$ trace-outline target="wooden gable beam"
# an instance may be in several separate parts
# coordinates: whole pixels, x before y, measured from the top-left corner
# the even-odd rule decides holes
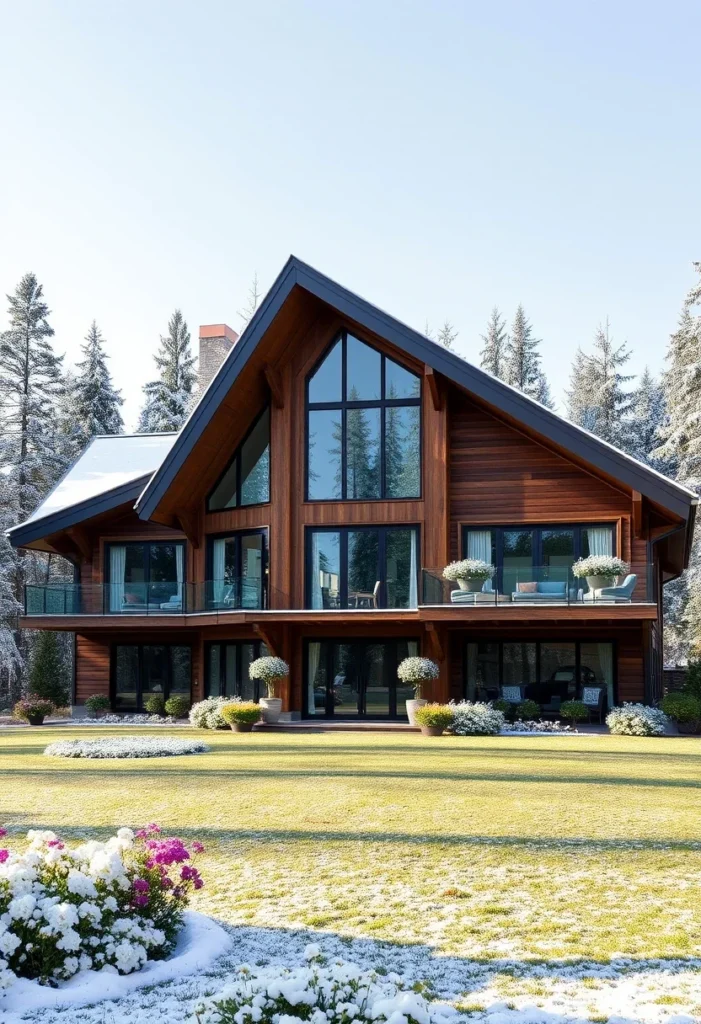
[[[643,513],[643,507],[642,494],[638,491],[634,490],[632,496],[633,500],[632,505],[633,511],[632,522],[633,538],[640,539],[644,537]]]
[[[435,373],[432,367],[425,365],[424,376],[428,386],[434,408],[437,412],[444,408],[444,396]]]
[[[68,536],[78,550],[80,557],[82,561],[92,561],[93,547],[89,535],[84,527],[77,525],[67,530]]]
[[[444,658],[444,653],[438,632],[433,622],[425,622],[425,626],[426,636],[431,655],[437,661],[442,662]]]
[[[187,510],[180,508],[176,510],[175,515],[180,528],[193,548],[198,549],[200,545],[198,522],[198,517]]]
[[[254,623],[254,631],[267,646],[273,656],[280,657],[280,653],[282,645],[280,638],[271,629],[269,625],[263,625],[259,623]]]
[[[277,370],[269,364],[266,364],[263,370],[266,382],[270,390],[274,406],[279,409],[284,408],[284,395],[281,378]]]

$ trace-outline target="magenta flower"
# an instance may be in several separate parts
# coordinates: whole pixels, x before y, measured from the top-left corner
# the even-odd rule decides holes
[[[136,837],[141,839],[145,839],[154,834],[161,833],[161,827],[154,823],[150,823],[135,833]]]
[[[144,894],[139,894],[134,897],[132,902],[134,906],[145,907],[148,903],[148,896]]]
[[[166,875],[161,878],[161,889],[172,889],[174,884],[172,880],[169,876]]]
[[[60,850],[65,848],[65,844],[57,839],[52,840],[48,841],[47,846],[50,848],[56,848]]]
[[[1,838],[5,837],[8,833],[7,829],[0,827],[0,838]]]
[[[5,863],[8,859],[10,855],[8,849],[0,849],[0,864]]]
[[[198,854],[204,852],[205,848],[201,842],[197,841],[192,841],[191,848],[193,852]]]
[[[138,878],[133,881],[133,888],[136,892],[141,893],[148,892],[150,888],[149,882],[144,879]]]

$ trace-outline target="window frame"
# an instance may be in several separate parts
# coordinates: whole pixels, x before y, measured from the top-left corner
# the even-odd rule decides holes
[[[548,523],[483,524],[461,523],[461,558],[467,558],[468,545],[467,538],[468,533],[488,530],[492,531],[497,585],[499,590],[503,590],[503,549],[504,533],[512,531],[530,532],[533,536],[531,565],[536,568],[542,567],[542,536],[544,532],[555,530],[573,530],[573,563],[581,556],[582,530],[594,528],[610,528],[612,533],[612,549],[615,555],[618,549],[618,519],[607,521],[587,521]]]
[[[150,578],[150,548],[157,546],[173,546],[180,545],[183,549],[183,577],[182,584],[184,588],[187,581],[187,541],[181,538],[175,538],[171,540],[159,539],[161,540],[133,539],[113,540],[104,542],[104,580],[107,585],[112,584],[110,568],[110,553],[112,547],[133,547],[141,544],[144,549],[143,563],[144,575],[144,586],[150,586],[152,582]],[[177,578],[169,582],[177,583]]]
[[[256,527],[247,529],[222,531],[206,535],[205,569],[205,590],[208,583],[213,583],[213,557],[214,541],[222,539],[234,539],[236,544],[235,555],[238,571],[235,575],[237,579],[241,579],[241,559],[242,541],[245,536],[254,536],[261,535],[263,539],[262,550],[262,576],[261,611],[268,608],[269,547],[268,534],[268,527]],[[208,607],[216,608],[217,606],[211,597],[207,593],[205,597]],[[244,610],[239,606],[238,610]]]
[[[269,458],[268,477],[268,499],[262,502],[246,503],[241,502],[242,479],[241,472],[241,461],[243,448],[263,417],[268,415],[268,447],[272,457],[271,435],[270,404],[266,404],[262,411],[255,417],[247,431],[235,449],[233,454],[207,494],[205,501],[205,509],[207,513],[229,512],[241,508],[251,508],[271,504],[271,487],[272,483],[271,458]],[[236,464],[236,504],[217,508],[210,507],[210,503],[221,482],[234,464]]]
[[[387,581],[386,577],[387,551],[386,534],[391,531],[406,530],[415,530],[417,547],[417,608],[421,601],[421,531],[419,523],[385,523],[381,524],[346,524],[331,526],[306,525],[305,529],[304,550],[304,586],[305,610],[316,611],[329,611],[333,609],[312,609],[311,604],[312,552],[311,538],[313,533],[340,533],[339,559],[340,595],[340,610],[348,610],[348,533],[353,532],[378,531],[378,560],[380,572],[380,587],[377,610],[388,610],[405,611],[417,609],[389,608],[387,604]]]
[[[481,636],[471,636],[464,639],[462,652],[463,664],[463,698],[469,700],[469,690],[467,646],[471,643],[498,644],[498,663],[499,687],[511,684],[504,684],[504,644],[534,644],[536,649],[535,668],[535,685],[542,685],[544,681],[540,678],[541,666],[541,645],[556,644],[573,644],[575,648],[575,662],[577,682],[577,693],[579,694],[583,685],[581,678],[581,644],[610,644],[612,649],[612,682],[614,697],[614,703],[618,703],[618,651],[616,638],[598,639],[566,636],[545,638],[498,636],[492,637],[485,635]],[[474,699],[480,699],[478,695]]]
[[[110,653],[110,700],[112,708],[116,710],[116,687],[117,649],[121,647],[133,647],[137,648],[138,668],[137,700],[134,709],[123,709],[128,713],[139,713],[143,711],[144,685],[144,647],[162,647],[167,649],[167,684],[163,692],[163,697],[166,701],[171,694],[171,686],[173,675],[172,648],[186,648],[190,655],[190,683],[188,699],[192,704],[193,688],[193,643],[157,642],[142,641],[135,643],[118,641],[111,644]],[[181,691],[177,691],[177,695],[186,695]]]
[[[261,652],[266,646],[264,640],[246,639],[223,639],[209,641],[205,644],[204,657],[204,670],[203,691],[205,699],[209,697],[225,696],[226,672],[226,660],[223,649],[227,646],[233,646],[236,651],[236,665],[237,693],[233,696],[240,696],[240,686],[242,678],[243,644],[250,644],[254,646],[255,659],[261,657]],[[219,685],[218,692],[213,694],[209,692],[209,685],[212,651],[214,647],[220,647],[219,664]],[[254,698],[257,702],[264,695],[261,680],[254,680]]]
[[[355,501],[369,502],[384,501],[417,501],[423,498],[423,381],[421,375],[368,342],[356,332],[343,328],[337,333],[305,377],[304,435],[305,441],[304,466],[304,502],[327,503]],[[397,497],[387,495],[385,447],[386,413],[387,408],[419,407],[419,486],[417,495]],[[356,409],[380,409],[380,495],[372,498],[361,498],[347,497],[347,411]],[[341,415],[341,496],[329,498],[311,498],[309,487],[309,433],[310,411],[339,411]],[[350,401],[342,396],[347,396],[347,342],[349,334],[358,341],[375,351],[380,357],[381,399]],[[341,343],[341,401],[319,402],[309,402],[309,383],[326,358],[337,343]],[[385,397],[386,377],[386,363],[388,359],[417,378],[419,390],[418,396],[414,398],[389,399]]]

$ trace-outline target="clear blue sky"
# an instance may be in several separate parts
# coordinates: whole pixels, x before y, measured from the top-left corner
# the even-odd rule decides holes
[[[0,295],[12,290],[22,273],[32,268],[44,285],[59,348],[72,361],[93,316],[108,339],[114,377],[126,396],[127,426],[136,423],[142,382],[153,376],[152,355],[174,306],[181,306],[196,339],[198,324],[224,321],[235,327],[254,270],[266,288],[291,251],[416,328],[448,318],[459,328],[458,350],[475,360],[490,308],[497,303],[509,319],[521,300],[542,343],[545,366],[559,402],[576,346],[589,344],[598,321],[609,315],[614,338],[628,340],[635,352],[633,369],[661,368],[667,340],[693,276],[690,262],[701,259],[701,79],[699,72],[700,4],[689,2],[474,3],[312,0],[281,2],[0,0],[3,45],[0,63]]]

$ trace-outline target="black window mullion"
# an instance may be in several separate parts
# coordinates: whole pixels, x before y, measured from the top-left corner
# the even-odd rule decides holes
[[[341,579],[341,608],[348,608],[348,528],[339,530],[340,538],[340,557]]]
[[[347,500],[347,411],[345,407],[341,410],[341,496],[342,500]]]
[[[386,546],[387,528],[378,528],[378,555],[377,578],[380,582],[379,599],[378,603],[380,608],[387,608],[387,567]]]

